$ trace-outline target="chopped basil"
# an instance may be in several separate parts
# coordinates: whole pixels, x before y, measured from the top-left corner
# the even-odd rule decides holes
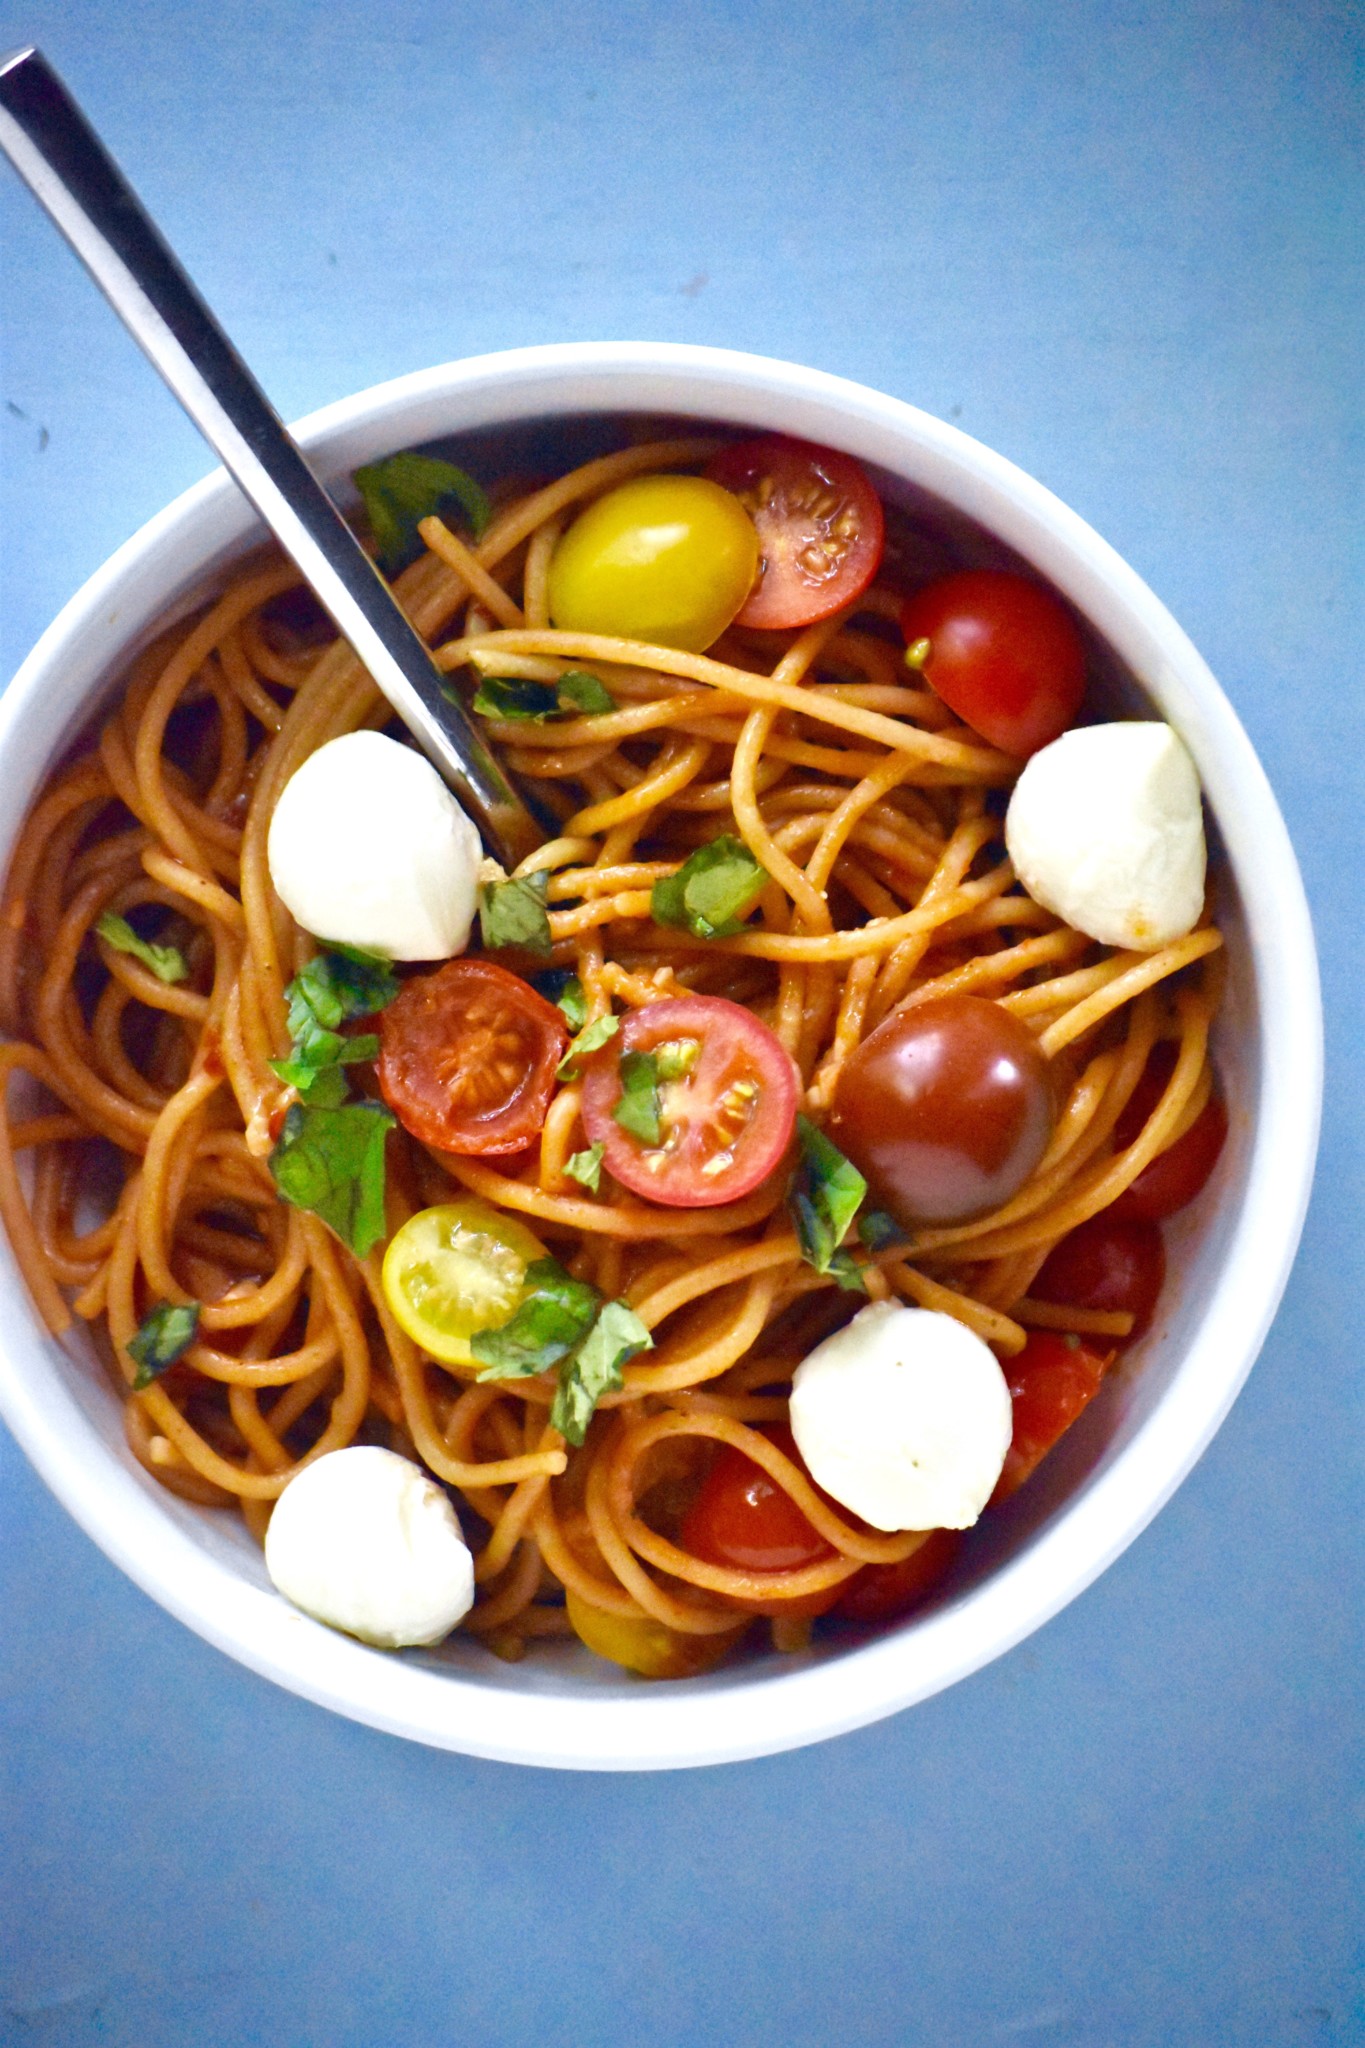
[[[861,1173],[824,1134],[804,1116],[796,1117],[801,1158],[790,1184],[786,1202],[797,1232],[803,1258],[822,1274],[833,1274],[841,1286],[862,1285],[850,1279],[851,1258],[837,1259],[839,1248],[867,1193],[867,1184]]]
[[[657,1061],[651,1053],[627,1052],[620,1058],[619,1071],[622,1093],[612,1112],[613,1118],[619,1126],[648,1146],[657,1146],[661,1140],[660,1075]]]
[[[477,540],[492,517],[488,501],[481,487],[466,472],[447,462],[409,450],[357,470],[353,477],[362,497],[377,547],[379,566],[390,579],[422,554],[419,524],[426,517],[454,509]]]
[[[138,1367],[132,1383],[135,1392],[143,1390],[179,1360],[196,1338],[200,1314],[200,1303],[172,1304],[162,1300],[150,1311],[126,1347]]]
[[[289,1058],[269,1062],[276,1075],[313,1106],[335,1109],[345,1098],[347,1090],[342,1068],[378,1057],[380,1046],[375,1034],[346,1038],[336,1026],[379,1011],[395,998],[399,985],[387,960],[349,948],[332,947],[319,952],[286,988],[287,1021],[293,1044]]]
[[[618,1391],[623,1385],[623,1365],[636,1355],[653,1347],[653,1339],[643,1321],[623,1302],[615,1299],[604,1304],[585,1340],[560,1367],[559,1384],[550,1413],[550,1422],[571,1444],[581,1445],[598,1401],[605,1392]]]
[[[592,1284],[575,1280],[558,1261],[548,1257],[527,1267],[526,1280],[532,1291],[508,1323],[498,1329],[476,1333],[469,1342],[474,1356],[484,1367],[479,1380],[532,1377],[557,1367],[559,1383],[551,1410],[550,1421],[571,1443],[580,1446],[600,1395],[623,1385],[622,1366],[634,1355],[653,1346],[649,1331],[623,1301],[606,1302]]]
[[[270,1155],[269,1166],[280,1196],[292,1205],[316,1213],[357,1256],[364,1257],[385,1234],[385,1137],[397,1120],[382,1104],[366,1101],[337,1106],[294,1103],[287,1113],[280,1141]]]
[[[481,680],[473,701],[473,710],[485,717],[506,721],[527,720],[542,722],[554,716],[559,708],[559,696],[555,686],[523,678],[487,676]]]
[[[564,1172],[594,1194],[599,1193],[601,1172],[605,1149],[605,1145],[598,1141],[587,1149],[571,1155],[565,1163]]]
[[[866,1295],[868,1290],[864,1273],[849,1249],[837,1249],[832,1256],[827,1271],[840,1289]]]
[[[156,944],[142,939],[124,917],[107,911],[96,921],[95,930],[103,940],[117,951],[126,953],[136,958],[164,983],[175,984],[188,979],[189,968],[184,956],[178,948]]]
[[[572,1032],[580,1031],[587,1022],[586,997],[581,980],[573,970],[566,968],[550,968],[539,971],[530,977],[533,985],[542,996],[560,1009]]]
[[[864,1212],[858,1219],[857,1233],[862,1244],[871,1251],[878,1252],[898,1243],[908,1243],[906,1233],[892,1216],[883,1210],[872,1209]]]
[[[560,1078],[568,1078],[574,1073],[578,1059],[598,1050],[613,1038],[620,1029],[620,1019],[613,1014],[608,1013],[586,1025],[577,1033],[560,1063],[557,1071]]]
[[[603,715],[616,709],[616,701],[598,677],[590,672],[579,670],[566,670],[559,678],[557,688],[560,709],[573,709],[587,715]]]
[[[694,852],[675,874],[654,882],[650,911],[655,922],[705,939],[729,937],[743,929],[743,920],[753,908],[769,876],[742,841],[731,835],[723,835]]]
[[[520,947],[535,954],[548,955],[553,948],[545,902],[550,874],[542,868],[527,876],[482,884],[479,895],[480,928],[484,945],[491,950],[507,947]]]

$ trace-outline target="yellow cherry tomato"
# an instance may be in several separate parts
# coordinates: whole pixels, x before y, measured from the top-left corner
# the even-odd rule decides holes
[[[699,1675],[718,1665],[751,1624],[746,1617],[736,1628],[715,1634],[700,1635],[673,1630],[649,1615],[614,1615],[587,1603],[571,1589],[566,1589],[567,1613],[574,1630],[585,1645],[599,1655],[647,1678],[679,1678]]]
[[[526,1267],[549,1254],[538,1238],[520,1222],[476,1198],[468,1197],[418,1212],[396,1232],[387,1249],[381,1270],[386,1303],[403,1330],[431,1357],[450,1364],[475,1364],[468,1340],[474,1333],[505,1326],[526,1297]]]
[[[562,536],[551,560],[548,583],[549,608],[554,625],[562,630],[640,639],[697,653],[711,645],[745,603],[760,567],[757,529],[736,496],[706,478],[654,474],[629,481],[591,503]]]

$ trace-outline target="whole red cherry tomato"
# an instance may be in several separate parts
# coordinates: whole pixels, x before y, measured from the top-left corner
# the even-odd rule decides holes
[[[1029,1289],[1035,1299],[1065,1306],[1131,1313],[1135,1319],[1129,1342],[1149,1329],[1165,1275],[1165,1256],[1160,1230],[1154,1222],[1116,1218],[1111,1207],[1077,1227],[1055,1246]]]
[[[1119,1219],[1159,1221],[1183,1208],[1200,1193],[1214,1169],[1228,1131],[1227,1111],[1219,1096],[1211,1094],[1197,1118],[1173,1144],[1157,1156],[1106,1212]],[[1155,1046],[1139,1081],[1116,1124],[1114,1135],[1116,1149],[1125,1149],[1138,1137],[1166,1087],[1175,1063],[1175,1048],[1166,1040]]]
[[[918,1548],[897,1564],[867,1565],[842,1585],[831,1612],[838,1619],[863,1625],[898,1619],[916,1608],[953,1565],[963,1537],[960,1531],[943,1529],[932,1531]]]
[[[788,1495],[762,1468],[732,1445],[721,1446],[681,1527],[678,1546],[705,1562],[744,1572],[784,1572],[797,1570],[832,1557],[834,1552]],[[794,1598],[742,1602],[748,1611],[798,1616],[823,1614],[837,1599],[842,1588],[838,1584],[815,1594]],[[805,1470],[789,1428],[778,1424],[762,1432],[801,1469]]]
[[[1085,689],[1085,654],[1077,629],[1059,601],[1041,585],[1005,570],[961,571],[929,584],[907,600],[900,616],[908,647],[927,639],[930,648],[921,669],[926,681],[962,720],[993,745],[1015,755],[1028,756],[1058,737],[1077,717]]]
[[[739,498],[751,516],[760,538],[760,577],[737,615],[736,624],[755,628],[793,628],[825,618],[857,597],[872,581],[882,557],[885,533],[884,513],[877,493],[858,462],[839,452],[775,434],[729,445],[712,461],[707,475]]]
[[[405,981],[398,996],[381,1015],[378,1078],[383,1097],[407,1129],[423,1143],[461,1156],[500,1156],[523,1149],[541,1130],[569,1034],[562,1014],[519,977],[493,962],[460,958]]]
[[[1013,1402],[1013,1437],[991,1503],[999,1503],[1018,1489],[1098,1391],[1113,1353],[1097,1350],[1078,1338],[1051,1331],[1032,1330],[1023,1351],[1004,1363],[1003,1368]]]
[[[604,1145],[606,1169],[630,1191],[666,1206],[716,1206],[746,1196],[779,1164],[792,1138],[798,1098],[798,1072],[779,1040],[759,1018],[727,999],[699,995],[658,1001],[630,1012],[610,1045],[585,1061],[581,1119],[590,1142]]]
[[[1055,1118],[1054,1098],[1046,1060],[1026,1026],[995,1002],[967,994],[942,997],[891,1015],[863,1042],[841,1069],[832,1109],[831,1136],[866,1177],[876,1201],[904,1225],[954,1222],[976,1216],[1007,1201],[1025,1183],[1046,1148]]]

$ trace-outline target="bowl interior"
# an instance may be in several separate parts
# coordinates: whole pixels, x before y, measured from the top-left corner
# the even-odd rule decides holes
[[[194,1508],[158,1488],[129,1455],[102,1366],[82,1335],[58,1344],[39,1330],[6,1245],[0,1258],[0,1308],[8,1335],[0,1365],[0,1401],[31,1457],[77,1519],[143,1587],[212,1641],[270,1677],[347,1714],[438,1745],[524,1761],[598,1767],[679,1765],[764,1753],[839,1731],[924,1696],[1017,1641],[1092,1579],[1150,1518],[1206,1444],[1251,1363],[1284,1281],[1306,1198],[1316,1120],[1316,982],[1297,872],[1264,778],[1221,693],[1175,624],[1113,552],[1037,485],[949,427],[835,380],[708,351],[541,350],[430,372],[332,408],[300,430],[322,474],[345,504],[356,465],[404,446],[445,454],[482,477],[551,475],[681,417],[793,431],[847,448],[870,463],[892,517],[893,545],[928,573],[951,566],[1016,565],[1049,576],[1076,609],[1089,642],[1098,709],[1169,715],[1192,746],[1211,803],[1220,920],[1228,937],[1228,993],[1214,1043],[1231,1114],[1230,1138],[1209,1189],[1167,1229],[1169,1276],[1158,1319],[1030,1486],[972,1531],[957,1571],[931,1606],[875,1642],[823,1638],[799,1658],[751,1657],[696,1681],[649,1687],[569,1644],[548,1644],[511,1667],[460,1635],[434,1651],[382,1654],[335,1635],[290,1609],[270,1588],[260,1553],[236,1515]],[[3,857],[37,786],[116,686],[131,656],[173,617],[191,612],[263,538],[237,491],[219,474],[186,495],[118,553],[52,627],[0,704]],[[1267,977],[1270,936],[1298,974],[1298,1000],[1287,1002]],[[1292,1081],[1281,1061],[1300,1052]]]

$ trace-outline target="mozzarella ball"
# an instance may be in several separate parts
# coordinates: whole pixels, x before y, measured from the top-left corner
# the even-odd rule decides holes
[[[465,950],[475,912],[482,850],[476,829],[429,762],[410,747],[366,729],[324,743],[291,777],[277,801],[268,836],[268,860],[274,889],[298,923],[317,938],[374,952],[395,960],[440,960]]]
[[[962,1324],[945,1314],[885,1302],[869,1305],[807,1356],[792,1378],[790,1425],[803,1459],[815,1482],[846,1508],[883,1531],[971,1527],[993,1492],[1013,1435],[1012,1401],[1004,1375],[988,1345]]]
[[[1072,729],[1029,759],[1012,793],[1005,824],[1006,847],[1023,886],[1036,901],[1102,944],[1152,951],[1186,934],[1195,924],[1203,907],[1206,854],[1198,776],[1187,750],[1169,725],[1158,722],[1125,722]]]
[[[290,1481],[274,1508],[266,1533],[265,1560],[273,1584],[288,1600],[318,1620],[382,1648],[433,1644],[444,1638],[469,1610],[474,1598],[473,1561],[448,1497],[424,1471],[407,1459],[380,1447],[354,1446],[325,1454]]]

